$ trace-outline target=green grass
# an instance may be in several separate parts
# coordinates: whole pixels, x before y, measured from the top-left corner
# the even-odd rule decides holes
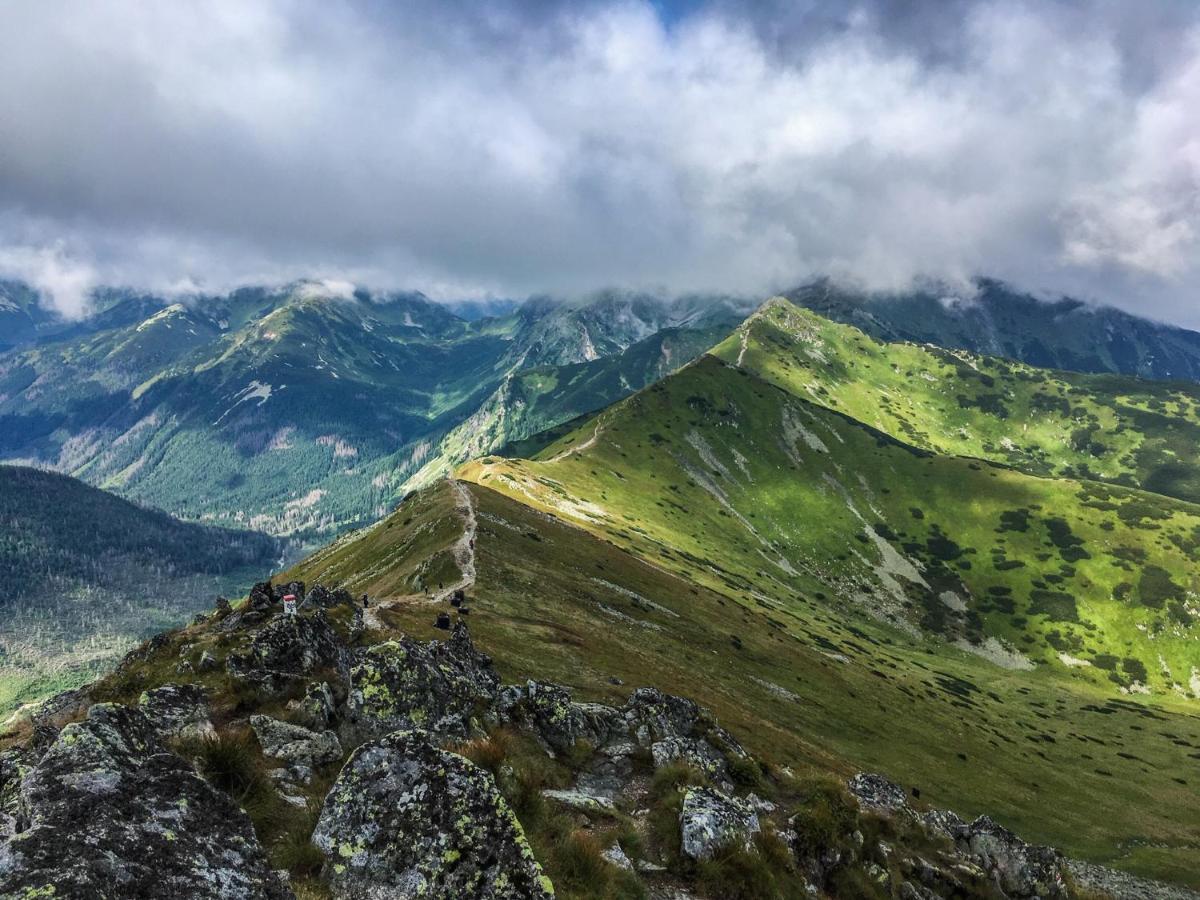
[[[922,790],[922,799],[969,816],[988,813],[1031,840],[1048,842],[1075,855],[1151,874],[1177,875],[1186,866],[1200,832],[1192,785],[1179,785],[1187,754],[1200,752],[1200,722],[1182,702],[1116,698],[1112,684],[1043,668],[1028,673],[1001,669],[934,639],[915,641],[853,609],[837,610],[811,599],[784,610],[668,572],[665,558],[648,559],[484,487],[471,487],[481,515],[477,543],[479,582],[472,592],[471,633],[510,682],[532,677],[567,684],[580,698],[620,704],[632,686],[650,685],[699,700],[773,771],[786,764],[798,772],[847,774],[858,768],[880,771]],[[405,571],[418,558],[396,553],[395,525],[373,530],[339,551],[356,566],[375,573],[355,586],[384,598],[391,582],[383,559]],[[434,611],[416,598],[399,602],[384,614],[389,625],[423,639],[435,637]],[[421,509],[451,508],[450,488],[440,484],[410,499],[392,518],[418,529]],[[540,780],[525,791],[529,814],[541,815]],[[1139,841],[1164,847],[1153,861],[1127,849]],[[302,578],[328,570],[328,560],[297,567]]]
[[[997,465],[914,450],[870,428],[707,357],[563,437],[533,461],[487,458],[464,468],[465,476],[572,521],[690,580],[783,614],[800,609],[859,610],[912,634],[939,635],[963,648],[1017,666],[1043,666],[1079,681],[1190,695],[1198,622],[1187,601],[1200,589],[1192,562],[1200,542],[1200,506],[1129,489],[1079,480],[1037,478]],[[598,435],[583,452],[567,453]]]
[[[912,445],[943,453],[991,459],[1035,474],[1090,478],[1145,489],[1190,501],[1200,500],[1200,387],[1190,382],[1161,382],[1114,375],[1092,375],[1042,369],[1014,361],[916,344],[879,342],[850,325],[837,324],[776,297],[712,350],[714,356],[738,365],[794,395],[844,413]]]

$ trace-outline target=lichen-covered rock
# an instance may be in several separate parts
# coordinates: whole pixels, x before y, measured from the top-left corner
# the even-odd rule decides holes
[[[226,663],[228,671],[236,677],[251,680],[275,690],[323,668],[343,669],[346,664],[346,651],[337,632],[329,622],[322,609],[313,613],[290,616],[278,615],[254,635],[246,651],[229,655]]]
[[[353,603],[353,597],[345,589],[336,589],[332,590],[320,584],[314,584],[304,599],[304,605],[329,609],[345,604],[349,605]]]
[[[690,700],[665,694],[656,688],[638,688],[631,694],[624,708],[625,716],[638,742],[644,746],[669,738],[691,736],[699,723],[709,724],[709,717],[696,703]]]
[[[35,761],[34,754],[26,748],[14,748],[0,752],[0,840],[6,839],[12,835],[24,829],[24,812],[21,805],[20,786],[23,774]]]
[[[709,775],[712,780],[719,783],[728,790],[732,789],[728,773],[728,765],[725,757],[703,738],[671,737],[651,744],[651,751],[654,767],[658,769],[675,762],[683,762]]]
[[[161,737],[179,737],[183,738],[206,737],[215,733],[209,717],[209,708],[204,690],[198,685],[168,683],[149,691],[144,692],[139,699],[139,707]]]
[[[86,721],[66,725],[43,757],[20,776],[21,830],[0,843],[0,896],[263,898],[286,898],[292,894],[271,870],[248,817],[231,800],[208,785],[181,759],[165,750],[149,720],[136,709],[100,703],[90,709]]]
[[[553,888],[534,858],[517,820],[497,790],[490,774],[465,759],[434,746],[425,732],[397,732],[359,747],[343,769],[325,801],[312,841],[328,858],[324,873],[336,898],[472,898],[476,900],[536,900],[553,896]]]
[[[317,732],[264,715],[252,715],[250,722],[265,755],[286,763],[310,768],[317,767],[337,761],[342,755],[342,748],[337,735],[330,731]]]
[[[360,653],[350,673],[351,686],[345,709],[349,726],[357,736],[379,736],[395,730],[422,729],[444,736],[464,736],[469,732],[471,719],[495,699],[499,682],[489,657],[474,648],[467,627],[459,623],[447,641],[421,642],[406,638],[372,646]]]
[[[620,710],[600,704],[574,702],[567,688],[554,684],[530,681],[523,686],[506,688],[498,704],[501,719],[506,722],[518,724],[535,732],[554,753],[570,752],[580,741],[586,741],[595,747],[602,746],[614,740],[628,740],[628,731]]]
[[[1062,872],[1062,859],[1058,852],[1048,847],[1027,844],[1014,834],[993,821],[986,815],[972,822],[956,840],[956,847],[983,869],[1000,890],[1007,896],[1015,898],[1057,898],[1068,896]]]
[[[849,780],[848,787],[863,808],[885,816],[897,816],[919,822],[930,834],[951,840],[955,859],[948,860],[946,866],[936,867],[937,877],[927,871],[921,881],[936,891],[947,883],[957,883],[960,875],[970,878],[975,873],[993,884],[1004,896],[1014,898],[1058,898],[1067,896],[1061,855],[1051,848],[1028,844],[986,816],[979,818],[968,824],[952,811],[932,809],[920,816],[910,807],[905,790],[879,774],[860,773]]]
[[[848,787],[863,808],[877,812],[892,813],[908,809],[908,802],[905,790],[877,773],[858,773],[849,780]]]
[[[610,816],[616,813],[616,808],[612,800],[605,797],[590,794],[576,790],[543,790],[542,795],[572,810],[591,816]]]
[[[753,835],[760,830],[760,822],[756,813],[738,800],[709,788],[690,788],[685,794],[680,814],[681,848],[684,854],[696,860],[710,859],[721,848],[734,844],[748,848]]]
[[[91,701],[88,689],[84,687],[62,692],[44,701],[31,716],[34,727],[48,730],[56,734],[68,721],[81,718],[90,706]]]
[[[321,730],[328,729],[336,723],[337,715],[337,705],[333,689],[328,682],[322,681],[309,685],[303,698],[289,702],[288,707],[298,719],[314,729]]]

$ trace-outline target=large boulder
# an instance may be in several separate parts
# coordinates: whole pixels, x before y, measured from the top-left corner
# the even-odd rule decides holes
[[[143,693],[139,699],[139,708],[161,737],[200,738],[212,735],[214,731],[209,715],[209,708],[205,692],[199,685],[169,683]]]
[[[66,725],[44,755],[20,777],[21,830],[0,843],[0,896],[271,898],[290,898],[291,892],[271,870],[248,817],[228,797],[209,786],[181,759],[165,750],[152,724],[137,709],[100,703],[90,709],[86,721]]]
[[[863,809],[879,813],[889,814],[908,811],[908,800],[904,789],[879,774],[862,772],[855,775],[848,781],[848,788]]]
[[[278,690],[290,683],[301,682],[314,672],[323,669],[343,670],[346,664],[346,651],[339,635],[320,609],[313,613],[293,616],[278,615],[253,635],[247,650],[229,655],[226,665],[229,672],[236,677],[256,682],[270,689]]]
[[[695,860],[710,859],[720,850],[733,844],[748,849],[753,835],[761,830],[757,814],[744,803],[710,788],[690,788],[685,794],[680,814],[681,848],[684,854]]]
[[[619,710],[599,704],[574,702],[568,688],[553,684],[529,681],[525,685],[506,687],[498,705],[502,719],[529,729],[538,735],[546,746],[555,753],[569,752],[581,741],[586,741],[594,747],[602,746],[613,740],[628,739],[628,731]]]
[[[472,898],[476,900],[536,900],[553,896],[553,888],[538,865],[518,823],[488,773],[462,757],[435,747],[425,732],[397,732],[359,747],[350,758],[327,796],[312,841],[329,858],[324,871],[335,898]]]
[[[252,715],[249,720],[265,755],[288,764],[314,768],[337,761],[342,755],[342,748],[337,735],[330,731],[317,732],[264,715]]]
[[[470,729],[471,719],[495,700],[499,682],[489,657],[474,648],[467,627],[459,623],[447,641],[420,642],[407,637],[371,646],[359,654],[350,674],[351,685],[346,704],[346,716],[349,729],[357,736],[375,737],[397,730],[423,729],[444,736],[465,736]]]

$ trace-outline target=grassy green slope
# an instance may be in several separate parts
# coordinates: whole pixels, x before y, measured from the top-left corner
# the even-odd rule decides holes
[[[1170,701],[1157,706],[1115,698],[1108,688],[1043,670],[1020,672],[999,668],[933,641],[914,641],[854,610],[832,610],[828,603],[798,595],[786,605],[757,601],[723,583],[711,588],[671,570],[670,560],[643,557],[574,525],[481,485],[468,485],[477,507],[476,584],[470,591],[472,633],[509,681],[530,677],[570,684],[582,698],[616,701],[637,685],[654,685],[704,702],[752,751],[778,763],[846,773],[858,767],[881,770],[921,789],[923,798],[970,815],[988,813],[1031,838],[1051,842],[1073,854],[1199,885],[1190,862],[1200,829],[1186,763],[1200,751],[1200,719]],[[287,574],[369,592],[384,627],[432,638],[435,612],[420,589],[457,576],[450,550],[461,529],[450,489],[442,482],[409,498],[390,518],[321,552]]]
[[[809,403],[707,356],[680,373],[614,407],[550,447],[534,461],[487,459],[468,467],[466,476],[566,517],[692,579],[783,607],[808,599],[860,609],[909,633],[935,634],[1007,666],[1045,665],[1079,680],[1117,683],[1128,689],[1194,694],[1197,668],[1194,559],[1200,527],[1200,507],[1142,492],[1067,479],[1041,479],[982,462],[920,452],[832,411]]]
[[[1037,474],[1088,478],[1136,487],[1195,502],[1200,499],[1200,387],[1190,382],[1158,382],[1113,375],[1088,375],[1042,369],[1007,360],[912,343],[883,343],[848,325],[838,324],[776,297],[712,351],[719,358],[742,367],[796,395],[852,416],[913,445],[943,453],[989,458]]]

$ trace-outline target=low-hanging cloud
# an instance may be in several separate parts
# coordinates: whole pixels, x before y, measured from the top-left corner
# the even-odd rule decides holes
[[[776,18],[722,2],[667,16],[650,3],[436,4],[340,4],[279,0],[147,4],[132,0],[98,0],[64,10],[55,3],[9,3],[0,19],[0,271],[32,280],[63,312],[82,314],[90,284],[115,283],[168,292],[221,291],[240,283],[312,277],[386,288],[421,288],[437,296],[574,292],[610,285],[761,293],[823,273],[877,288],[902,288],[918,276],[955,280],[988,273],[1036,290],[1068,291],[1195,327],[1200,261],[1200,14],[1181,6],[1133,30],[1121,4],[995,2],[898,5],[928,13],[899,21],[880,6],[805,5],[806,18]]]

